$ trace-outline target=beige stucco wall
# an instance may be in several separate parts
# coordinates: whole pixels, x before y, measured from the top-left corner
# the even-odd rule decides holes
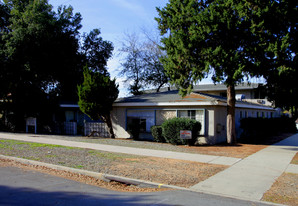
[[[171,107],[153,108],[147,107],[143,109],[150,109],[155,110],[155,124],[160,125],[167,119],[174,118],[177,114],[177,110],[188,110],[205,109],[205,133],[204,137],[201,137],[202,141],[208,144],[214,144],[226,141],[226,122],[227,108],[224,106],[206,106],[204,107],[200,106],[195,107]],[[130,134],[126,130],[126,112],[127,108],[123,107],[114,107],[111,113],[112,121],[115,134],[117,138],[129,138]],[[257,112],[265,112],[266,116],[270,115],[271,111],[261,110],[252,109],[236,108],[235,114],[236,126],[236,134],[238,138],[241,132],[240,125],[240,111],[242,111],[243,118],[246,111],[248,116],[249,117],[256,117]]]
[[[226,141],[226,121],[227,111],[226,107],[218,106],[220,107],[215,107],[215,114],[214,129],[215,143],[224,142]]]
[[[111,113],[111,116],[113,128],[116,138],[130,138],[130,134],[125,130],[126,128],[126,108],[118,107],[114,107]]]
[[[215,144],[217,140],[216,138],[216,134],[214,130],[215,126],[214,127],[215,117],[215,106],[203,107],[199,106],[195,107],[191,106],[193,107],[165,107],[161,110],[156,110],[156,125],[160,125],[167,119],[173,118],[177,116],[177,110],[199,110],[204,109],[205,119],[205,125],[202,125],[204,128],[201,129],[205,131],[205,133],[204,137],[201,137],[200,140],[202,144]]]
[[[156,110],[156,125],[161,125],[165,120],[173,118],[177,116],[177,111],[175,110]]]
[[[155,109],[157,108],[152,108],[152,110],[156,110],[156,125],[160,125],[167,119],[173,118],[177,116],[177,110],[188,110],[205,109],[205,123],[204,127],[205,133],[205,137],[204,141],[209,144],[215,144],[216,142],[216,134],[214,130],[215,113],[215,109],[214,105],[209,107],[166,107]],[[126,131],[126,116],[125,118],[127,108],[121,107],[114,107],[111,113],[111,115],[113,126],[114,131],[116,138],[129,138],[130,134]],[[147,108],[145,109],[149,109],[151,108]]]

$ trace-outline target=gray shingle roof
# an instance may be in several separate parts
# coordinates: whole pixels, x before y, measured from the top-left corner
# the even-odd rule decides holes
[[[222,84],[203,84],[201,85],[194,85],[193,91],[195,92],[210,91],[226,91],[227,88],[226,85]],[[250,83],[244,82],[246,83],[237,84],[239,85],[235,86],[235,90],[249,90],[254,89],[259,87],[260,83]],[[165,87],[160,89],[160,92],[168,91],[169,89],[172,90],[177,90],[177,88],[175,87]],[[146,90],[145,93],[154,93],[157,91],[154,89],[150,90]]]
[[[177,90],[172,90],[174,91],[168,91],[156,93],[152,93],[134,96],[123,98],[118,99],[115,101],[116,105],[120,106],[122,102],[123,103],[127,104],[131,103],[138,106],[143,106],[141,105],[148,106],[148,104],[151,104],[157,105],[162,102],[164,106],[165,105],[175,103],[179,103],[181,106],[184,103],[188,105],[194,103],[198,103],[201,105],[210,105],[211,101],[213,106],[214,105],[221,103],[222,104],[226,104],[227,102],[227,98],[219,96],[213,95],[197,92],[193,92],[190,94],[184,97],[183,98],[179,95]],[[236,101],[237,106],[248,107],[255,107],[267,109],[271,109],[268,107],[256,104],[240,101]]]
[[[118,99],[114,102],[117,103],[150,103],[171,102],[187,102],[206,101],[204,102],[213,101],[219,101],[226,102],[226,98],[218,96],[206,94],[204,94],[197,92],[193,92],[183,98],[178,94],[178,90],[174,90],[172,91],[168,91],[156,93],[152,93],[134,96],[123,98]]]

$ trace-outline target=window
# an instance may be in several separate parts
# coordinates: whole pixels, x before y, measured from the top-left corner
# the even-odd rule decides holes
[[[201,110],[178,110],[177,113],[177,117],[193,119],[200,122],[202,127],[200,133],[200,135],[204,135],[205,133],[205,114],[203,109],[199,109]]]
[[[193,119],[196,120],[196,110],[179,110],[178,113],[178,117],[185,118]]]
[[[241,110],[240,112],[240,119],[244,118],[243,117],[243,114]]]
[[[245,113],[244,117],[247,118],[248,118],[248,112],[246,110]]]
[[[151,126],[155,125],[155,111],[153,110],[144,110],[132,109],[128,109],[127,112],[126,119],[127,117],[126,124],[127,124],[126,127],[127,128],[129,124],[133,123],[134,124],[139,124],[141,132],[150,132],[150,130]]]
[[[190,119],[194,119],[195,121],[196,117],[196,111],[194,110],[188,110],[188,116]]]

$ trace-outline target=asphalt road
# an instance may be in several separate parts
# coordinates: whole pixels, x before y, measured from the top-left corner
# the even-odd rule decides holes
[[[260,203],[245,201],[229,198],[205,194],[186,191],[167,191],[151,193],[128,193],[112,191],[105,189],[49,175],[33,171],[20,169],[15,167],[0,167],[0,205],[60,205],[69,205],[73,206],[80,205],[94,205],[98,206],[103,205],[158,205],[163,206],[174,205],[176,206],[181,205],[185,206],[190,205],[219,206],[264,205],[269,205]]]

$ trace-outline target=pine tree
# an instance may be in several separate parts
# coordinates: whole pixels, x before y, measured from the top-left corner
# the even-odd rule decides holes
[[[166,7],[161,9],[157,8],[160,17],[156,19],[159,25],[159,29],[163,37],[162,41],[167,52],[167,56],[163,60],[164,67],[172,83],[179,87],[181,96],[191,92],[194,84],[201,80],[209,74],[212,74],[212,78],[215,83],[224,83],[227,87],[227,142],[230,144],[236,144],[235,121],[235,86],[248,78],[263,75],[269,71],[272,59],[276,58],[277,50],[282,55],[285,51],[282,46],[274,47],[272,45],[286,45],[286,38],[277,39],[271,31],[273,23],[270,16],[275,14],[274,5],[279,3],[277,1],[263,0],[265,1],[222,0],[203,1],[191,0],[170,0]]]
[[[80,108],[80,110],[94,120],[103,120],[107,124],[111,138],[115,138],[113,130],[112,123],[110,115],[110,111],[112,110],[112,105],[117,98],[119,93],[118,86],[116,83],[116,79],[111,80],[109,76],[101,73],[97,71],[92,71],[86,66],[84,69],[84,82],[78,86],[78,92],[79,100],[78,104]]]

